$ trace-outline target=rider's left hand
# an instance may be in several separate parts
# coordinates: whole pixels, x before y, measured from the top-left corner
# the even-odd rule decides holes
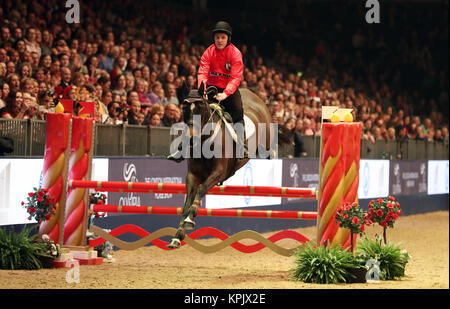
[[[217,94],[214,98],[218,100],[219,102],[225,100],[228,96],[224,93],[221,93]]]

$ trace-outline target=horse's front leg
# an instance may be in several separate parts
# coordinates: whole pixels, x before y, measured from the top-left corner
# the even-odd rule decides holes
[[[189,209],[193,202],[196,195],[199,182],[191,173],[188,173],[186,180],[186,198],[185,203],[183,208],[182,217],[179,224],[177,231],[174,237],[171,241],[167,246],[169,248],[178,248],[181,246],[181,242],[186,236],[185,232],[186,230],[184,226],[184,220],[187,218]]]
[[[190,230],[194,229],[195,225],[194,219],[197,215],[198,209],[200,205],[202,199],[210,189],[220,182],[224,180],[224,176],[226,174],[222,168],[213,172],[198,188],[191,206],[190,205],[188,212],[188,216],[184,220],[183,226],[185,230]]]

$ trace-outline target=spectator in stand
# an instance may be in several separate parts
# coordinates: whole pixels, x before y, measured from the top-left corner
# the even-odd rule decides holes
[[[442,129],[442,134],[444,141],[444,142],[449,143],[449,133],[448,126],[443,126]]]
[[[165,113],[165,109],[163,105],[161,103],[157,103],[153,105],[152,106],[150,111],[150,115],[158,114],[157,115],[159,116],[160,120],[160,122],[163,118]]]
[[[177,112],[178,112],[177,108],[178,109],[176,105],[172,103],[168,103],[165,108],[165,112],[164,116],[161,120],[162,124],[166,127],[170,127],[178,121],[177,116],[178,118]]]
[[[50,113],[54,113],[55,104],[52,96],[50,92],[49,91],[45,91],[40,93],[38,99],[39,110],[45,120],[45,118],[46,114],[50,112]]]
[[[8,74],[6,82],[10,87],[10,91],[12,92],[16,92],[20,90],[20,79],[18,74],[14,73],[10,74]]]
[[[304,129],[304,135],[311,136],[315,135],[314,134],[314,129],[313,129],[311,120],[309,118],[305,118],[303,121]]]
[[[138,119],[138,117],[141,112],[141,104],[139,100],[137,99],[133,99],[135,100],[131,101],[131,105],[128,114],[128,124],[134,125],[138,125],[139,124]],[[146,125],[148,124],[146,123],[142,123]]]
[[[152,104],[160,104],[162,103],[157,93],[161,93],[160,92],[163,88],[162,89],[162,84],[158,81],[154,82],[151,87],[151,91],[148,95],[148,97]]]
[[[161,122],[161,120],[160,116],[156,113],[154,114],[150,114],[150,120],[149,125],[154,126],[160,127],[163,126]]]
[[[73,86],[71,80],[72,76],[71,75],[71,70],[67,67],[65,67],[61,69],[61,81],[59,85],[55,87],[55,96],[58,98],[67,98],[69,93],[72,89]]]
[[[415,139],[418,140],[425,141],[427,140],[427,136],[425,135],[423,131],[423,127],[419,124],[420,125],[416,125],[415,130],[416,136],[415,134]],[[416,121],[415,123],[417,124]]]
[[[6,106],[5,100],[9,93],[9,86],[6,82],[1,79],[0,80],[0,109]]]
[[[11,91],[5,101],[6,106],[0,109],[0,118],[13,119],[28,119],[28,115],[29,103],[25,104],[23,98],[23,93],[20,91]]]
[[[394,127],[389,127],[387,131],[387,139],[391,141],[395,141],[396,139],[396,131]]]
[[[135,77],[131,74],[125,74],[126,81],[126,85],[125,89],[127,93],[135,88]]]
[[[106,42],[103,42],[100,46],[99,52],[97,56],[99,61],[98,66],[99,70],[100,69],[106,70],[109,74],[112,72],[114,59],[110,56],[110,44]]]
[[[124,75],[122,74],[117,74],[114,81],[114,88],[113,92],[114,94],[125,95],[126,97],[127,93],[125,89],[126,83],[126,79]]]
[[[107,121],[105,122],[108,124],[122,124],[123,122],[120,116],[121,112],[123,112],[122,110],[121,103],[117,101],[113,101],[115,102],[110,102],[110,104],[108,106],[109,117]]]
[[[441,129],[437,129],[435,132],[433,139],[434,141],[439,142],[443,142],[444,140],[442,133],[442,130]]]
[[[139,77],[136,81],[136,86],[134,90],[135,91],[137,92],[139,101],[141,102],[141,106],[147,108],[151,107],[152,104],[150,100],[147,96],[147,84],[144,79],[140,78]]]
[[[167,103],[172,103],[176,105],[177,106],[179,106],[179,101],[178,99],[175,85],[172,83],[168,83],[166,86],[166,92],[165,92],[167,100]]]

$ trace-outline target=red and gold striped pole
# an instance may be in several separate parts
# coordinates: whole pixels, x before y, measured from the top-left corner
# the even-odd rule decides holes
[[[322,127],[322,136],[319,178],[319,202],[317,218],[317,245],[324,245],[328,244],[346,246],[350,243],[349,230],[339,228],[335,218],[338,207],[345,202],[353,202],[358,201],[357,193],[359,180],[360,141],[362,128],[361,123],[324,123]]]
[[[125,182],[113,181],[96,181],[74,180],[70,180],[68,185],[72,188],[91,188],[97,191],[116,192],[156,193],[186,194],[186,184],[162,183]],[[281,187],[261,186],[241,186],[223,185],[221,186],[216,186],[209,190],[207,194],[218,195],[232,195],[255,196],[303,198],[307,198],[316,199],[316,188]]]
[[[73,117],[72,134],[71,151],[69,165],[69,172],[68,179],[82,180],[89,179],[90,175],[92,137],[93,123],[93,118]],[[65,212],[64,237],[64,244],[71,246],[84,246],[86,243],[85,237],[86,237],[87,208],[86,201],[87,192],[85,188],[75,188],[69,187],[67,196]]]
[[[296,219],[313,220],[317,219],[317,212],[303,211],[290,211],[268,210],[254,210],[232,209],[210,209],[200,208],[198,211],[198,216],[230,217],[264,218],[283,219]],[[95,212],[120,213],[139,214],[168,215],[181,215],[184,208],[178,207],[143,206],[126,206],[103,204],[91,205],[91,210]]]
[[[67,169],[69,153],[71,120],[71,114],[55,113],[48,113],[46,120],[46,142],[43,169],[43,179],[42,188],[48,189],[48,194],[55,202],[55,215],[48,220],[41,222],[39,229],[39,234],[48,234],[51,239],[62,246],[62,228],[64,221],[64,212],[66,195],[65,186],[67,175]]]

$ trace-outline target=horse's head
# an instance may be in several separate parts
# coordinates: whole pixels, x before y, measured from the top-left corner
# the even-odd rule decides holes
[[[201,126],[203,127],[206,122],[210,119],[211,115],[211,111],[208,105],[214,101],[214,96],[218,93],[218,89],[213,86],[208,87],[205,92],[205,87],[203,82],[198,90],[194,89],[190,91],[188,87],[184,82],[180,90],[181,101],[181,105],[183,112],[183,119],[186,124],[192,129],[193,123],[194,115],[199,115],[201,118]]]

